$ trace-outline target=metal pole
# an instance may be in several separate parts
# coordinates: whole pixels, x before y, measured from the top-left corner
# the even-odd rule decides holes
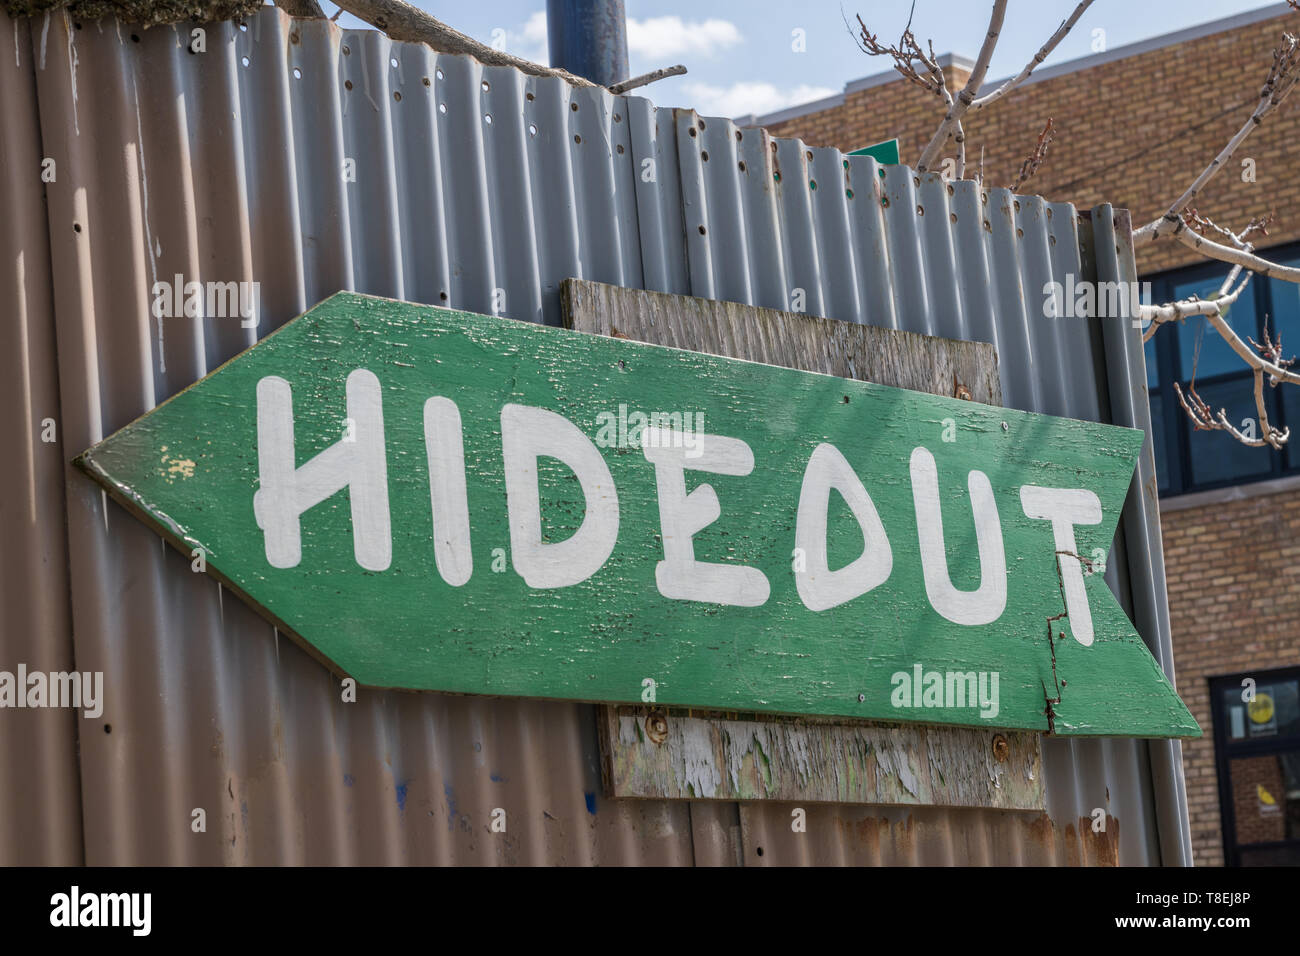
[[[561,68],[603,86],[608,86],[629,78],[624,0],[548,0],[547,13],[550,66]]]

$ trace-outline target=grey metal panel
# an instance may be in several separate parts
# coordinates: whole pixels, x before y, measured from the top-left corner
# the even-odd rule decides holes
[[[850,163],[847,177],[855,199],[850,205],[851,231],[849,241],[857,252],[855,265],[860,293],[859,300],[862,311],[854,320],[887,328],[899,328],[899,321],[894,305],[891,276],[893,258],[884,221],[884,208],[881,201],[884,195],[883,177],[884,169],[872,157],[860,157],[862,161]]]
[[[656,109],[646,98],[622,98],[630,129],[632,164],[632,184],[635,191],[637,219],[645,289],[685,295],[689,290],[688,269],[684,244],[682,240],[681,186],[675,153],[676,137],[672,111]]]
[[[1160,515],[1144,353],[1136,334],[1114,320],[1105,323],[1105,360],[1108,377],[1108,397],[1114,422],[1145,430],[1148,437],[1127,497],[1121,530],[1126,542],[1133,615],[1150,649],[1172,685],[1176,683],[1160,524]],[[1155,782],[1153,794],[1161,860],[1186,866],[1192,865],[1191,839],[1181,747],[1178,741],[1151,741],[1150,746],[1151,771]],[[1138,281],[1131,239],[1132,231],[1128,210],[1115,211],[1107,204],[1092,210],[1098,277],[1103,281],[1123,280],[1131,286]]]
[[[1041,317],[1041,285],[1071,272],[1132,273],[1132,253],[1108,239],[1082,259],[1091,232],[1067,206],[884,166],[715,120],[456,57],[264,8],[246,26],[209,25],[206,54],[187,53],[185,28],[132,31],[109,20],[74,32],[55,15],[35,74],[43,150],[60,158],[60,183],[46,191],[64,459],[125,424],[329,293],[342,288],[558,324],[558,282],[569,276],[789,309],[799,288],[808,313],[995,343],[1007,405],[1080,417],[1141,422],[1142,351],[1115,329]],[[600,795],[594,715],[582,705],[362,691],[358,703],[342,704],[336,680],[83,479],[66,474],[67,564],[77,666],[106,672],[110,732],[83,720],[80,770],[86,859],[93,863],[166,862],[721,863],[744,862],[1187,862],[1177,835],[1186,824],[1176,746],[1132,741],[1046,741],[1048,813],[1041,817],[991,812],[824,807],[810,810],[808,834],[789,834],[789,808],[606,800]],[[1151,504],[1126,512],[1121,560],[1109,577],[1169,662],[1157,512]],[[260,281],[262,322],[254,331],[225,318],[151,318],[152,283],[180,273],[187,278]],[[48,291],[27,313],[41,328],[28,366],[54,378]],[[59,618],[63,559],[53,555],[44,613]],[[6,110],[30,110],[31,80],[0,91]],[[1109,807],[1120,825],[1095,836],[1086,825],[1094,806]],[[41,648],[67,647],[67,624],[44,631]],[[65,805],[45,818],[67,835],[76,810]],[[492,809],[507,810],[507,833],[489,832]],[[191,811],[207,810],[208,832],[191,832]],[[68,754],[68,725],[47,752]],[[6,769],[33,755],[6,750]]]
[[[71,449],[60,420],[47,219],[42,199],[43,160],[36,109],[34,68],[29,24],[0,17],[0,212],[0,405],[0,443],[7,455],[0,477],[0,523],[4,539],[0,563],[0,667],[13,674],[21,662],[31,671],[69,671],[75,666],[67,597],[69,582],[65,531],[62,462]],[[95,731],[96,724],[69,710],[4,710],[0,717],[0,865],[74,864],[83,861],[76,752],[79,725]],[[56,442],[43,441],[47,420],[54,423]],[[66,168],[56,162],[54,175],[66,175]]]

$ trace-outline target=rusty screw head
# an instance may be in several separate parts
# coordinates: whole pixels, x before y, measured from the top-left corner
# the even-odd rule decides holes
[[[645,731],[648,738],[657,745],[663,744],[668,734],[668,727],[666,717],[663,713],[652,713],[645,718]]]
[[[993,755],[998,762],[1006,762],[1009,756],[1009,745],[1005,737],[1001,734],[995,734],[993,738],[992,745]]]

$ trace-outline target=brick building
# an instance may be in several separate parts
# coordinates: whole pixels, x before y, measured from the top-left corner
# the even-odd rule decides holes
[[[1200,317],[1161,329],[1146,349],[1178,689],[1207,735],[1184,744],[1184,763],[1196,865],[1283,863],[1300,865],[1300,387],[1270,390],[1270,420],[1298,435],[1286,452],[1247,448],[1222,433],[1192,430],[1172,387],[1194,378],[1200,396],[1238,422],[1256,416],[1249,371]],[[1085,208],[1104,202],[1130,209],[1135,226],[1160,216],[1251,114],[1283,31],[1300,32],[1300,16],[1284,3],[1038,70],[1025,85],[965,122],[969,175],[982,165],[984,183],[1000,187],[1012,182],[1049,116],[1058,134],[1039,172],[1022,190]],[[1277,220],[1257,246],[1266,258],[1300,265],[1300,97],[1295,95],[1270,115],[1206,189],[1196,206],[1216,221],[1239,229],[1252,218],[1273,211]],[[763,117],[740,119],[809,144],[849,150],[897,137],[904,163],[916,158],[942,118],[942,103],[890,70],[849,83],[842,94]],[[1151,281],[1154,302],[1215,291],[1228,270],[1175,242],[1159,242],[1138,250],[1140,278]],[[1256,277],[1227,315],[1235,329],[1260,341],[1263,328],[1280,332],[1289,357],[1300,349],[1300,285]],[[949,54],[940,61],[952,90],[964,86],[973,62]]]

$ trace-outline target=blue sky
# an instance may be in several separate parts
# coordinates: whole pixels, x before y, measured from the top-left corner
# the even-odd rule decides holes
[[[865,57],[856,47],[843,22],[858,13],[883,40],[896,40],[908,18],[912,0],[747,0],[743,3],[708,0],[628,0],[630,68],[633,75],[680,62],[688,66],[688,75],[658,82],[642,91],[658,105],[693,107],[706,115],[763,114],[842,91],[845,82],[889,69],[887,61]],[[1092,54],[1096,43],[1116,47],[1276,3],[1269,0],[1097,0],[1047,61],[1049,65]],[[413,0],[419,6],[451,26],[483,42],[501,44],[511,53],[546,64],[545,0],[492,0],[485,2]],[[1012,0],[989,76],[991,80],[1017,73],[1074,7],[1075,0]],[[936,51],[976,56],[987,26],[990,0],[916,0],[913,27],[920,40],[932,39]],[[803,30],[806,50],[794,51],[795,30]],[[345,14],[339,24],[356,27],[361,23]]]

